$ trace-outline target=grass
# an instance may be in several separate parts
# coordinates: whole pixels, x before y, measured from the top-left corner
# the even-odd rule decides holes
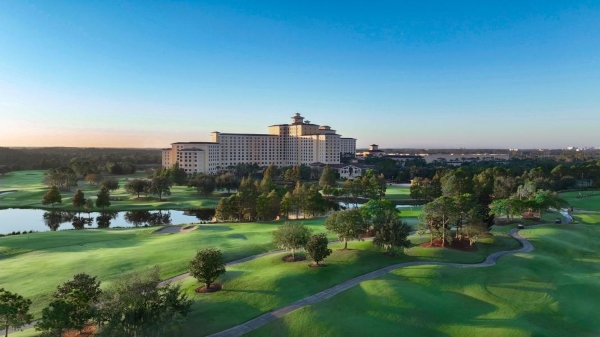
[[[395,200],[401,200],[412,199],[410,195],[410,187],[404,186],[397,186],[393,185],[391,186],[387,186],[386,189],[386,199]]]
[[[588,239],[600,237],[600,226],[580,225],[551,226],[524,230],[520,234],[532,241],[536,249],[531,253],[504,256],[494,267],[469,269],[435,266],[420,266],[400,269],[377,279],[365,282],[326,301],[293,312],[249,334],[251,336],[292,336],[387,335],[420,336],[471,336],[478,335],[513,336],[597,336],[600,329],[597,312],[600,307],[595,300],[600,294],[600,241]]]
[[[218,332],[242,323],[260,315],[341,283],[346,280],[389,265],[409,261],[427,260],[450,261],[472,263],[483,261],[491,251],[517,248],[519,244],[513,239],[501,232],[495,237],[487,238],[481,244],[478,252],[470,253],[446,249],[430,249],[414,246],[407,250],[406,254],[391,258],[383,254],[368,241],[352,242],[348,245],[351,250],[341,251],[342,244],[332,244],[333,254],[325,260],[327,267],[316,269],[307,267],[308,262],[285,263],[280,259],[289,253],[276,254],[229,267],[227,273],[218,281],[224,285],[223,291],[208,295],[195,293],[194,289],[200,285],[195,279],[189,277],[181,281],[182,286],[194,303],[183,335],[206,335]],[[416,243],[425,241],[426,238],[414,235],[410,239]]]
[[[0,238],[0,284],[5,288],[33,300],[32,312],[37,316],[49,301],[49,296],[58,285],[71,278],[74,274],[83,272],[98,276],[105,285],[118,276],[136,270],[141,270],[156,265],[161,266],[161,277],[167,278],[187,271],[189,262],[198,249],[213,247],[222,249],[225,259],[229,261],[271,250],[276,248],[271,242],[271,233],[282,222],[250,223],[201,225],[197,230],[185,233],[155,235],[151,233],[157,228],[96,230],[46,232]],[[301,221],[316,232],[324,232],[324,218]]]
[[[111,192],[111,198],[119,201],[111,201],[110,211],[153,210],[176,210],[210,208],[215,208],[221,198],[217,192],[208,198],[200,195],[193,189],[183,186],[172,186],[170,196],[164,196],[161,202],[155,197],[138,197],[130,195],[124,190],[124,185],[129,181],[126,179],[145,178],[146,174],[141,172],[133,175],[121,176],[111,176],[119,180],[120,187],[115,191]],[[43,182],[44,178],[44,171],[39,170],[12,172],[0,177],[0,191],[18,190],[15,192],[0,196],[0,209],[7,208],[28,208],[51,209],[50,205],[42,205],[41,201],[48,188]],[[98,192],[99,188],[80,181],[79,186],[68,192],[61,192],[62,198],[62,204],[55,204],[54,209],[71,210],[76,210],[71,204],[71,198],[78,187],[84,192],[85,196],[95,198]]]
[[[560,193],[560,197],[567,201],[570,205],[576,209],[584,209],[590,211],[600,211],[600,191],[575,191]],[[591,193],[596,193],[596,195],[589,197],[576,198],[579,194],[584,195]]]
[[[273,248],[270,242],[270,234],[277,224],[249,224],[201,226],[199,230],[188,233],[151,235],[151,229],[69,231],[38,233],[33,236],[10,237],[3,244],[1,252],[4,256],[0,261],[0,269],[7,271],[0,278],[0,284],[34,301],[33,312],[38,316],[41,309],[48,302],[50,293],[60,284],[79,271],[99,276],[105,286],[114,278],[129,271],[143,269],[157,264],[161,266],[164,278],[184,272],[187,268],[187,264],[197,249],[205,247],[220,247],[225,253],[225,258],[229,261]],[[350,242],[348,251],[335,250],[332,256],[326,260],[328,267],[321,269],[308,268],[304,262],[290,264],[281,262],[282,254],[265,257],[231,267],[221,281],[225,284],[225,290],[209,296],[195,294],[192,290],[199,284],[190,277],[183,281],[183,286],[195,303],[189,320],[186,335],[200,330],[207,334],[233,326],[265,312],[338,284],[345,280],[388,265],[406,261],[431,260],[473,263],[482,261],[491,251],[517,248],[518,243],[504,233],[498,232],[496,237],[486,238],[479,244],[479,252],[471,253],[445,249],[428,249],[415,246],[407,250],[406,254],[391,258],[374,249],[371,242]],[[322,219],[304,221],[316,231],[323,230]],[[415,244],[426,241],[426,237],[412,236],[412,240]]]

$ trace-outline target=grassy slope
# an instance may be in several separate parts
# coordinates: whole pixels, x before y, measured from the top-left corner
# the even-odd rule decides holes
[[[282,254],[261,258],[253,261],[230,267],[224,277],[220,280],[224,285],[224,291],[209,295],[197,294],[192,290],[200,284],[191,277],[182,281],[183,287],[195,302],[183,335],[207,335],[240,324],[257,316],[336,285],[346,280],[389,265],[407,261],[424,260],[456,261],[472,263],[482,261],[492,251],[517,248],[519,244],[513,239],[508,237],[503,233],[498,233],[497,237],[488,239],[481,243],[481,248],[476,254],[444,249],[427,249],[415,246],[407,250],[406,254],[393,258],[385,256],[368,241],[349,243],[350,251],[340,251],[341,244],[333,244],[334,252],[325,262],[329,267],[319,269],[307,268],[307,262],[285,263],[281,261]],[[414,236],[410,238],[414,242],[424,242],[425,238]]]
[[[399,186],[387,186],[386,189],[386,198],[392,200],[396,200],[411,199],[410,194],[410,189],[409,187]]]
[[[600,211],[600,196],[599,191],[573,191],[571,192],[565,192],[560,194],[560,197],[567,201],[574,209],[584,209],[590,211]],[[585,195],[592,192],[595,193],[599,193],[599,194],[590,197],[576,198],[580,194]]]
[[[594,336],[600,331],[600,323],[597,319],[598,303],[594,299],[600,296],[600,242],[588,239],[600,236],[600,225],[560,225],[521,231],[535,246],[535,252],[503,257],[496,266],[485,268],[463,269],[447,267],[414,267],[398,270],[378,279],[366,282],[327,301],[298,310],[249,334],[255,336],[294,336],[385,335],[422,336],[426,335],[463,336],[489,335],[500,336]]]
[[[162,276],[167,278],[187,271],[189,261],[197,250],[208,247],[216,247],[222,250],[227,261],[234,260],[277,248],[271,242],[271,233],[282,222],[252,223],[201,225],[198,230],[187,233],[152,235],[153,229],[94,230],[46,232],[0,238],[0,285],[33,300],[32,311],[37,315],[48,302],[49,295],[57,286],[77,273],[84,272],[97,276],[104,282],[131,271],[144,269],[158,264],[161,268]],[[301,221],[317,232],[324,232],[323,218]]]

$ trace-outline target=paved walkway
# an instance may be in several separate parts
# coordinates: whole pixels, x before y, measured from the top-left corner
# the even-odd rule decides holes
[[[494,253],[488,256],[485,261],[477,264],[468,264],[437,262],[428,262],[424,261],[414,262],[409,262],[393,265],[353,278],[335,286],[276,310],[253,319],[237,326],[209,336],[210,337],[221,337],[240,336],[283,316],[288,313],[302,307],[320,302],[359,284],[364,281],[370,280],[384,275],[394,270],[406,267],[422,265],[439,265],[465,268],[480,267],[486,267],[495,265],[498,259],[503,256],[509,254],[529,252],[533,250],[533,245],[527,240],[518,234],[519,229],[515,228],[510,231],[510,235],[519,241],[523,245],[520,249],[509,251],[503,251]],[[276,250],[247,257],[227,263],[226,266],[231,266],[253,260],[262,257],[285,252],[285,250]],[[190,276],[189,273],[184,273],[163,281],[158,285],[164,285],[173,282],[179,281]],[[21,328],[24,329],[33,328],[37,320]],[[527,226],[527,228],[532,228],[542,226],[546,226],[547,224]],[[14,332],[14,329],[9,329],[9,333]],[[329,243],[336,243],[339,241],[333,241]],[[372,239],[371,237],[364,240]]]
[[[393,265],[353,278],[335,286],[276,310],[260,316],[237,326],[209,336],[210,337],[227,337],[240,336],[277,319],[297,309],[323,301],[363,282],[369,280],[382,276],[394,270],[411,266],[428,265],[437,265],[463,268],[484,267],[495,265],[499,258],[508,254],[523,253],[533,251],[533,245],[527,240],[518,234],[519,229],[515,228],[510,231],[510,235],[521,243],[522,247],[517,250],[496,252],[488,256],[485,261],[475,264],[448,263],[440,262],[409,262]],[[528,226],[528,228],[537,227],[538,225],[533,226]]]

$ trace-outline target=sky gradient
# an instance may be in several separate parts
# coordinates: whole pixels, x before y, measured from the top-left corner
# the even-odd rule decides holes
[[[330,125],[345,137],[356,137],[360,148],[376,142],[382,147],[555,148],[600,146],[600,1],[296,1],[175,1],[42,1],[8,0],[0,2],[0,146],[165,147],[175,141],[208,141],[210,131],[264,133],[271,124],[287,123],[297,111],[315,124]]]

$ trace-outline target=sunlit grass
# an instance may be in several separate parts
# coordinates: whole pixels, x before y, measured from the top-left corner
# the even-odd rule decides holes
[[[589,238],[600,237],[600,227],[585,225],[552,225],[547,227],[522,230],[521,234],[534,243],[535,249],[532,253],[511,255],[501,258],[495,267],[469,269],[433,266],[412,267],[398,270],[378,279],[365,282],[326,301],[296,311],[251,333],[250,336],[301,336],[380,335],[426,336],[437,335],[460,336],[492,335],[497,336],[596,336],[600,330],[600,323],[597,319],[598,304],[595,300],[600,294],[600,242]]]

